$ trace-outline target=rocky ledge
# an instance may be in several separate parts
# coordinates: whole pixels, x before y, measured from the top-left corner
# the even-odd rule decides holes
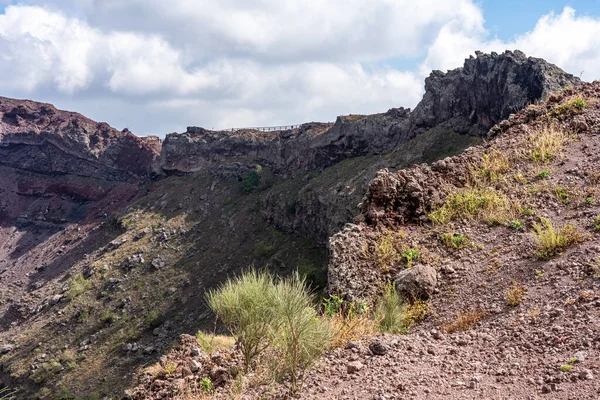
[[[434,128],[454,132],[484,136],[492,126],[531,103],[544,99],[552,92],[568,86],[575,86],[581,83],[579,79],[542,59],[528,57],[518,50],[513,52],[485,54],[477,51],[477,56],[466,60],[463,67],[447,72],[435,71],[425,80],[425,95],[412,113],[409,109],[399,108],[391,109],[385,113],[365,116],[355,115],[339,117],[334,124],[304,124],[299,128],[285,131],[261,132],[251,130],[231,131],[211,131],[196,127],[189,127],[185,133],[167,135],[163,148],[161,165],[164,171],[189,173],[214,165],[241,163],[251,167],[258,164],[272,168],[274,172],[288,174],[327,167],[346,158],[392,152],[400,143],[407,142],[415,136]]]
[[[127,130],[119,131],[104,123],[98,123],[77,113],[58,110],[53,105],[26,100],[18,100],[0,97],[0,164],[5,166],[33,172],[55,175],[63,175],[67,174],[121,181],[150,174],[161,150],[161,141],[156,137],[138,137]]]

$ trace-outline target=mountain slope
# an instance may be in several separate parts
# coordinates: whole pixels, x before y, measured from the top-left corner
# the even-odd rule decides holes
[[[2,314],[0,339],[6,350],[1,359],[2,383],[21,388],[21,398],[118,397],[133,381],[133,370],[156,360],[179,334],[213,326],[213,320],[203,303],[203,292],[250,265],[265,266],[282,276],[297,269],[318,287],[325,287],[328,259],[324,242],[361,212],[357,207],[380,168],[397,169],[450,156],[482,141],[489,127],[526,103],[534,102],[565,85],[579,85],[578,79],[541,60],[526,57],[518,51],[467,59],[463,68],[443,74],[435,71],[430,78],[425,99],[414,112],[397,108],[375,116],[341,116],[334,125],[312,123],[288,132],[212,132],[193,127],[183,134],[169,135],[163,144],[155,139],[142,139],[40,103],[3,99],[3,121],[0,125],[3,176],[0,180],[0,234],[5,244],[0,248],[1,284],[0,310]],[[445,113],[433,119],[424,110]],[[476,88],[480,96],[471,97],[467,88]],[[493,132],[502,132],[507,124],[501,123]],[[494,93],[493,100],[482,97],[486,92]],[[335,279],[331,279],[330,290],[335,290]]]

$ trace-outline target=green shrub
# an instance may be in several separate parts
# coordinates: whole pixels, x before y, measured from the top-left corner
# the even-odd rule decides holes
[[[92,286],[91,282],[85,279],[81,273],[74,274],[69,280],[69,288],[65,295],[68,300],[72,300],[79,296],[91,288]]]
[[[452,249],[459,249],[465,246],[465,236],[460,234],[448,233],[443,233],[440,238],[442,243],[447,247],[451,248]]]
[[[269,273],[251,270],[243,273],[239,276],[228,280],[218,289],[209,291],[206,297],[208,305],[222,321],[226,327],[237,340],[244,358],[247,371],[254,359],[270,345],[269,336],[272,332],[274,322],[277,317],[277,311],[273,306],[275,299],[275,284],[273,278]]]
[[[291,392],[295,393],[303,383],[305,371],[317,361],[331,340],[331,333],[328,326],[320,320],[314,307],[313,298],[305,281],[296,274],[291,277],[280,281],[276,286],[275,290],[276,294],[273,306],[277,311],[277,330],[272,340],[279,356],[278,365],[278,372],[289,376],[291,381]]]
[[[213,385],[211,379],[207,377],[203,377],[201,380],[201,388],[203,392],[207,394],[211,392],[212,390]]]
[[[593,226],[594,224],[594,228],[596,231],[600,231],[600,215],[597,215],[594,219]]]
[[[551,172],[549,170],[545,169],[546,170],[543,170],[537,174],[537,178],[542,180],[550,177],[551,176]]]
[[[417,249],[408,249],[402,253],[402,257],[406,262],[409,267],[411,267],[413,262],[419,259],[419,253]]]
[[[409,328],[426,317],[429,312],[429,308],[425,302],[416,300],[411,303],[405,302],[397,292],[393,283],[388,282],[378,303],[375,313],[375,319],[378,325],[380,332],[396,334],[401,333],[407,333]]]
[[[274,175],[268,168],[264,168],[257,164],[255,170],[247,172],[242,179],[240,183],[240,187],[245,193],[249,193],[266,189],[272,186],[274,182]]]
[[[523,230],[523,225],[521,221],[519,220],[513,220],[508,222],[508,225],[511,229],[521,231],[519,230]]]
[[[344,300],[336,295],[331,296],[323,299],[323,311],[324,315],[328,317],[332,317],[340,312],[341,309],[344,302]]]
[[[115,313],[109,310],[104,310],[101,316],[102,323],[103,322],[109,324],[113,322],[117,319],[117,317]]]

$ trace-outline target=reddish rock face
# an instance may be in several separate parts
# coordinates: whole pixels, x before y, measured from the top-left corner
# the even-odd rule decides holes
[[[110,180],[123,181],[152,174],[154,164],[160,154],[162,142],[156,137],[143,138],[137,137],[127,130],[121,132],[104,123],[98,123],[77,113],[58,110],[53,105],[26,100],[17,100],[0,97],[0,165],[54,175],[70,174]]]

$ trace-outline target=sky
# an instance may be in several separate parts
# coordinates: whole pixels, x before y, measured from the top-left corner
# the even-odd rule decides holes
[[[181,132],[191,125],[215,129],[239,127],[289,125],[312,121],[334,121],[337,115],[383,112],[393,107],[415,107],[423,93],[424,79],[434,68],[444,71],[458,67],[477,50],[487,52],[520,49],[530,56],[541,57],[588,81],[600,79],[600,0],[419,0],[64,0],[60,1],[30,0],[0,0],[0,96],[23,98],[52,103],[58,108],[76,111],[98,121],[104,121],[119,129],[127,128],[139,135]]]

